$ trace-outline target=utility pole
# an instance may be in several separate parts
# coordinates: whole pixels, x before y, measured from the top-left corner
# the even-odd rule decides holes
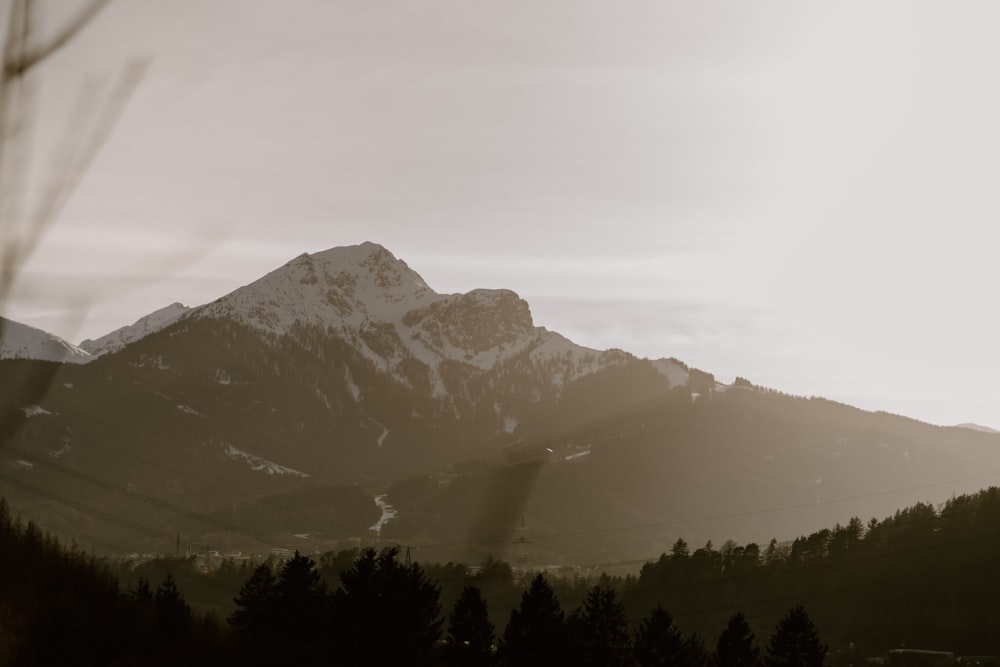
[[[527,570],[529,561],[531,555],[527,548],[533,543],[528,539],[529,529],[526,528],[524,518],[522,515],[520,528],[516,530],[516,535],[513,543],[516,547],[515,557],[514,555],[515,564],[523,570]]]

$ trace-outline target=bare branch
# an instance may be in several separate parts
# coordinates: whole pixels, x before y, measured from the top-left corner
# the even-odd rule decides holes
[[[76,17],[72,20],[52,39],[46,44],[32,50],[25,50],[17,60],[9,60],[5,59],[3,76],[15,78],[22,76],[32,67],[53,54],[68,43],[85,27],[109,4],[111,0],[93,0],[90,4],[83,8]]]

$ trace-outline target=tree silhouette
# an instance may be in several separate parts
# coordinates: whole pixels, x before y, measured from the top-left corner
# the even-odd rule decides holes
[[[631,665],[632,649],[624,605],[618,598],[616,590],[607,584],[598,584],[589,591],[582,606],[571,616],[569,624],[571,628],[575,646],[580,649],[580,664],[613,667]]]
[[[278,640],[282,643],[288,662],[315,660],[326,653],[326,636],[331,622],[329,590],[320,576],[312,559],[296,551],[291,559],[285,561],[278,575],[271,605],[273,615],[270,620]]]
[[[273,632],[272,622],[276,582],[273,572],[268,564],[262,563],[255,568],[234,599],[237,608],[227,619],[233,632],[250,638],[268,635]]]
[[[821,667],[828,649],[821,643],[815,627],[804,607],[800,605],[789,610],[779,622],[768,643],[765,664],[769,667]]]
[[[172,575],[168,573],[155,592],[153,599],[153,609],[161,638],[171,642],[188,630],[192,622],[191,608],[179,591]]]
[[[760,651],[756,643],[755,636],[742,612],[737,611],[729,620],[718,640],[716,650],[716,664],[720,667],[752,667],[758,664]]]
[[[500,655],[503,664],[520,667],[561,664],[566,656],[569,643],[562,608],[552,588],[540,572],[532,580],[528,590],[524,592],[519,607],[513,610],[500,642]]]
[[[135,605],[136,609],[141,610],[146,610],[151,608],[153,604],[154,595],[147,580],[140,577],[134,589],[128,592],[127,599]]]
[[[354,565],[340,574],[341,586],[334,594],[335,623],[338,635],[335,640],[338,657],[350,665],[393,664],[424,665],[431,664],[435,657],[435,645],[441,634],[439,588],[429,581],[418,564],[404,565],[398,561],[398,548],[392,547],[378,553],[372,548],[363,550]]]
[[[681,658],[678,664],[688,667],[708,667],[711,661],[711,657],[701,636],[697,633],[693,633],[683,639],[683,645]]]
[[[493,652],[494,628],[489,619],[487,606],[478,588],[466,585],[454,606],[449,619],[448,642],[443,651],[445,664],[451,666],[482,666],[494,664],[495,660]]]
[[[677,629],[669,612],[658,605],[648,616],[642,620],[635,634],[633,651],[638,667],[666,667],[680,664],[685,652],[685,643],[681,632]]]

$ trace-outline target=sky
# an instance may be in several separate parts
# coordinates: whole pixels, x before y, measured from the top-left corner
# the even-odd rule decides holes
[[[441,293],[481,288],[511,288],[530,304],[535,322],[592,348],[618,347],[647,358],[674,356],[729,383],[737,376],[790,393],[819,396],[941,424],[974,422],[1000,428],[1000,321],[996,304],[1000,158],[1000,89],[995,86],[1000,6],[990,2],[628,2],[569,0],[484,2],[412,0],[114,0],[73,42],[32,72],[36,101],[31,164],[23,174],[28,201],[36,201],[56,165],[65,132],[97,116],[81,99],[100,98],[129,63],[143,63],[146,72],[95,160],[19,275],[4,314],[76,342],[101,335],[175,301],[194,306],[213,300],[302,254],[369,240],[384,245]],[[42,1],[45,30],[52,31],[81,3]]]

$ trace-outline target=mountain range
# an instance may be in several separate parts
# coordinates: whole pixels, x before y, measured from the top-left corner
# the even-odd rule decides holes
[[[0,352],[0,491],[23,513],[59,535],[107,552],[179,550],[182,543],[258,552],[277,547],[311,550],[384,541],[412,545],[427,558],[473,560],[493,553],[541,563],[608,563],[655,556],[680,536],[690,541],[783,539],[857,515],[880,516],[919,500],[938,501],[997,481],[999,434],[967,428],[944,428],[814,398],[793,397],[740,380],[729,387],[673,358],[641,359],[621,350],[593,351],[533,323],[528,303],[506,289],[440,295],[403,261],[375,243],[298,256],[265,276],[201,307],[169,306],[79,347],[14,322],[4,321]]]

